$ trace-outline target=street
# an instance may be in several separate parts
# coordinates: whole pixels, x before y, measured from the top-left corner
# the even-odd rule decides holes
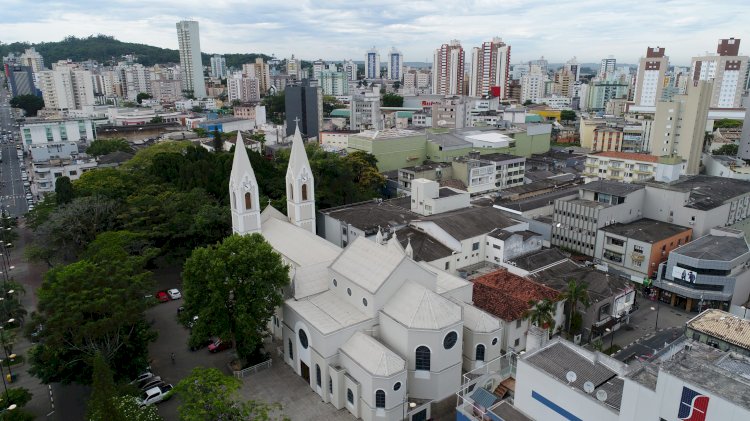
[[[14,119],[11,113],[11,109],[8,103],[10,97],[8,91],[4,87],[0,89],[0,134],[2,162],[0,165],[0,202],[3,208],[8,211],[11,216],[21,216],[28,210],[25,194],[17,152],[16,145],[21,145],[20,134],[14,124]],[[11,139],[11,133],[14,137],[15,141]],[[3,140],[3,136],[7,136],[7,140]]]

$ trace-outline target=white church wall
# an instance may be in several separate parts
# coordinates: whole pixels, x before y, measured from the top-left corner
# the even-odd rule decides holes
[[[330,403],[337,409],[342,409],[346,404],[346,389],[344,383],[344,378],[346,371],[344,368],[332,363],[328,368],[331,384],[331,388],[329,394]]]
[[[425,269],[411,259],[405,258],[391,274],[374,297],[375,305],[373,309],[377,311],[387,304],[390,299],[403,285],[408,280],[413,281],[421,285],[430,290],[435,291],[436,287],[435,275]]]
[[[332,277],[330,288],[337,296],[360,311],[371,317],[375,317],[377,310],[374,306],[374,295],[347,277],[331,268],[329,271]],[[337,285],[332,284],[334,279]]]
[[[470,371],[478,367],[483,366],[485,362],[494,360],[502,354],[502,328],[493,332],[485,333],[474,332],[465,326],[463,329],[464,332],[462,352],[463,358],[463,371]],[[483,361],[479,362],[476,361],[476,349],[479,344],[485,345],[485,357]],[[498,362],[492,363],[498,366],[494,369],[499,369],[499,359]]]
[[[345,374],[343,384],[344,388],[345,406],[348,411],[353,415],[358,418],[360,417],[360,386],[357,382],[351,375]],[[353,397],[351,401],[348,399],[349,391],[351,390]]]

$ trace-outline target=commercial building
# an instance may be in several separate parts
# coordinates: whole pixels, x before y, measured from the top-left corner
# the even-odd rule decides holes
[[[322,95],[319,95],[318,88],[310,85],[309,80],[304,80],[299,83],[285,88],[285,100],[286,132],[287,136],[293,134],[298,123],[303,135],[308,138],[317,137],[322,123]]]
[[[472,48],[471,76],[469,88],[469,96],[476,97],[492,96],[507,100],[510,75],[510,62],[511,46],[504,43],[500,37],[495,37],[490,41],[484,42],[481,47]]]
[[[29,66],[22,66],[7,64],[4,65],[4,70],[10,89],[11,96],[14,97],[21,95],[36,95],[40,97],[41,93],[35,86],[32,68]]]
[[[197,21],[181,21],[176,23],[177,34],[180,60],[180,77],[182,84],[183,92],[191,94],[196,98],[205,98],[206,94],[200,45],[199,24]]]
[[[709,106],[720,108],[737,108],[742,106],[741,97],[746,89],[748,78],[748,66],[749,56],[739,56],[740,39],[731,38],[719,40],[716,54],[692,58],[691,73],[693,82],[704,81],[713,81],[709,96],[710,96]]]
[[[388,63],[387,76],[389,80],[396,81],[401,81],[403,77],[403,71],[404,67],[403,58],[403,54],[398,50],[393,47],[388,54]]]
[[[746,356],[750,356],[750,320],[742,318],[730,313],[717,309],[707,309],[686,323],[685,336],[690,339],[700,342],[719,349],[723,351],[729,351]]]
[[[634,97],[636,106],[655,107],[657,102],[662,99],[662,95],[664,88],[664,81],[667,70],[669,66],[669,59],[665,54],[665,48],[655,47],[647,47],[646,56],[640,59],[636,81]]]
[[[93,121],[89,119],[69,119],[65,120],[42,120],[23,123],[20,128],[21,138],[25,150],[31,153],[31,148],[39,146],[44,147],[51,147],[56,145],[72,143],[76,144],[80,143],[87,144],[95,139],[95,130]],[[69,156],[59,156],[62,158],[69,158]]]
[[[464,80],[465,52],[461,45],[459,40],[453,40],[448,44],[444,44],[435,51],[433,59],[432,76],[432,93],[438,95],[464,95]]]
[[[218,55],[213,55],[210,60],[210,75],[215,78],[227,78],[228,72],[226,65],[226,60],[224,56]]]
[[[376,47],[374,45],[371,49],[366,52],[365,57],[365,79],[380,79],[380,55]]]

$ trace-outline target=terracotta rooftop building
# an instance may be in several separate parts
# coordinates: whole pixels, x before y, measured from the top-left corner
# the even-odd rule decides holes
[[[556,301],[560,295],[558,291],[503,269],[474,279],[474,305],[506,321],[514,321],[523,317],[523,313],[530,308],[529,301],[537,302],[546,299]]]

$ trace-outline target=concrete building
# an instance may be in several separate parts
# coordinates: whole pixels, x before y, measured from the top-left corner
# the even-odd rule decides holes
[[[521,90],[520,103],[526,103],[526,101],[532,101],[537,98],[541,98],[545,96],[545,83],[547,79],[546,73],[543,73],[539,66],[531,66],[530,71],[521,77]]]
[[[33,47],[29,47],[19,57],[20,65],[24,66],[31,67],[33,73],[37,73],[45,70],[44,60],[41,54],[36,51]]]
[[[586,101],[586,109],[589,111],[604,111],[608,102],[613,99],[627,98],[628,92],[630,88],[630,84],[614,81],[596,81],[588,84],[588,93]]]
[[[750,357],[750,320],[746,319],[724,311],[716,309],[707,309],[686,323],[685,336],[690,339],[703,343],[723,351],[727,351]]]
[[[160,79],[151,81],[151,94],[153,98],[160,102],[165,102],[172,103],[181,99],[182,98],[181,85],[181,81],[176,79]]]
[[[136,101],[138,93],[152,94],[151,79],[151,73],[149,69],[138,63],[130,63],[122,62],[117,65],[115,70],[119,79],[121,90],[121,95],[131,101]]]
[[[667,261],[659,266],[658,279],[654,282],[656,298],[666,303],[690,311],[701,311],[707,308],[720,308],[728,312],[730,305],[740,305],[746,303],[750,294],[750,270],[747,264],[750,259],[750,249],[742,231],[725,228],[713,228],[708,235],[696,239],[672,251]]]
[[[738,153],[738,157],[745,160],[750,160],[750,106],[746,106],[746,108],[741,135],[739,143]]]
[[[469,88],[469,96],[476,97],[493,96],[505,99],[509,98],[508,93],[510,74],[510,61],[511,47],[505,43],[498,37],[494,37],[492,41],[484,42],[481,47],[472,48],[471,76]]]
[[[238,105],[233,108],[234,116],[243,119],[254,120],[257,126],[261,126],[266,124],[266,110],[265,106],[258,103],[248,103],[244,104]]]
[[[411,185],[411,211],[419,215],[426,216],[447,212],[459,209],[469,208],[470,196],[468,192],[463,191],[447,187],[440,187],[438,182],[421,178],[412,180]]]
[[[600,80],[606,80],[610,76],[614,74],[616,69],[616,60],[613,56],[609,56],[609,57],[601,60],[600,67],[597,76]]]
[[[80,159],[63,158],[65,159],[52,159],[42,162],[32,162],[32,181],[36,186],[36,191],[43,194],[55,191],[56,180],[60,177],[66,176],[72,181],[78,179],[85,172],[97,167],[96,159],[92,158]]]
[[[258,80],[259,90],[261,96],[265,96],[271,86],[270,69],[268,63],[265,63],[262,57],[257,57],[254,63],[249,63],[243,64],[242,71],[243,74],[250,78],[254,78]]]
[[[636,80],[634,99],[637,106],[655,107],[657,102],[661,100],[664,87],[664,81],[667,70],[669,66],[669,59],[665,54],[665,48],[655,47],[648,47],[645,57],[640,58]]]
[[[732,178],[750,181],[750,166],[742,159],[731,156],[705,154],[704,152],[702,162],[705,169],[705,174],[711,176]]]
[[[721,108],[737,108],[741,106],[741,96],[745,92],[748,79],[748,66],[749,56],[739,56],[740,39],[730,38],[719,40],[716,54],[692,58],[691,73],[694,84],[699,81],[713,81],[710,93],[709,107]]]
[[[200,46],[199,23],[196,21],[181,21],[176,23],[177,34],[180,59],[180,78],[182,83],[183,91],[199,99],[206,97],[206,91],[204,79],[202,59]]]
[[[380,93],[378,85],[374,85],[369,89],[353,94],[349,105],[350,116],[349,123],[350,129],[359,131],[366,130],[382,130],[384,126],[382,115],[380,111]]]
[[[597,231],[596,243],[594,257],[616,270],[629,276],[636,282],[641,283],[643,279],[656,279],[659,265],[664,262],[671,251],[689,242],[692,237],[692,229],[669,223],[643,218],[629,223],[616,223],[603,227]]]
[[[349,80],[345,72],[322,71],[319,75],[318,79],[323,95],[342,96],[349,94]]]
[[[219,78],[222,79],[227,77],[228,71],[226,65],[226,60],[224,56],[220,55],[213,55],[210,60],[210,75],[215,78]]]
[[[679,157],[673,158],[667,156],[661,157],[645,154],[609,151],[589,154],[586,160],[583,175],[587,183],[592,181],[603,180],[621,181],[627,183],[656,179],[658,181],[674,181],[684,174],[684,168],[685,164]]]
[[[343,72],[347,75],[347,79],[350,81],[356,81],[357,79],[357,65],[352,59],[345,61],[343,65]]]
[[[435,51],[433,59],[432,76],[432,93],[438,95],[464,95],[464,80],[465,54],[459,40],[453,40],[448,44],[444,44]]]
[[[28,153],[32,147],[37,146],[52,147],[56,145],[72,143],[88,144],[95,139],[95,130],[93,121],[89,119],[45,120],[23,123],[20,128],[21,139],[24,148]],[[62,158],[69,158],[69,156],[59,156]]]
[[[318,88],[310,85],[309,80],[304,80],[299,83],[291,86],[287,86],[285,90],[285,100],[286,132],[288,136],[294,133],[298,120],[300,129],[305,137],[310,138],[317,137],[322,123],[322,95],[319,95]]]
[[[90,71],[80,69],[69,66],[58,66],[53,70],[44,70],[36,73],[38,80],[38,87],[42,92],[45,108],[61,111],[80,110],[91,107],[95,104],[92,75]]]
[[[404,66],[403,59],[403,55],[398,49],[397,51],[394,46],[388,53],[388,70],[387,68],[388,79],[394,81],[401,81],[403,77],[403,72]]]
[[[374,45],[371,49],[366,52],[365,57],[365,79],[380,79],[380,56],[377,49]]]
[[[5,64],[4,68],[10,90],[11,96],[14,97],[21,95],[33,95],[40,96],[41,92],[35,86],[32,68],[29,66],[22,66]]]
[[[678,156],[686,161],[685,174],[691,175],[698,174],[702,149],[706,131],[706,121],[710,102],[711,82],[698,81],[695,85],[691,84],[685,95],[676,95],[671,102],[658,101],[651,129],[650,143],[651,147],[651,154],[657,156]]]
[[[247,102],[260,101],[260,88],[259,79],[248,77],[242,74],[236,73],[227,78],[227,98],[230,103],[234,101]]]
[[[303,79],[299,76],[301,76],[301,65],[300,60],[295,58],[293,53],[290,58],[286,59],[286,75],[296,80]]]

